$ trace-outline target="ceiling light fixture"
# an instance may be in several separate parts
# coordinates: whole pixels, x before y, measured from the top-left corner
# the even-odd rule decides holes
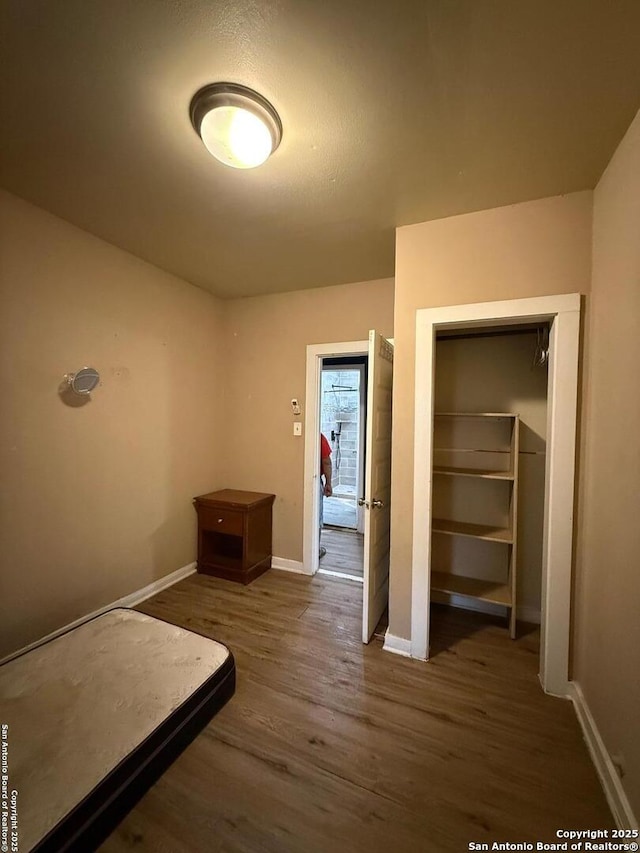
[[[224,164],[241,169],[253,168],[264,163],[280,143],[282,136],[282,124],[276,111],[270,103],[258,93],[246,87],[231,83],[216,83],[205,86],[194,95],[190,105],[191,122],[209,152]]]

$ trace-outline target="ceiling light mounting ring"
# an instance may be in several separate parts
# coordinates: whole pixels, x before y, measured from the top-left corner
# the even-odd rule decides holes
[[[276,150],[282,139],[282,123],[274,107],[259,93],[243,85],[227,82],[208,84],[196,92],[191,101],[189,111],[192,125],[209,151],[222,162],[237,168],[251,168],[263,162]],[[238,111],[256,118],[262,123],[266,140],[260,153],[254,156],[252,152],[245,157],[236,154],[233,150],[233,141],[229,140],[231,116]],[[219,119],[211,121],[214,111],[219,116],[228,116],[223,120]],[[221,139],[221,133],[227,135]]]

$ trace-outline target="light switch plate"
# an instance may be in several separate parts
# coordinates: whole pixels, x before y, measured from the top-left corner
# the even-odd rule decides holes
[[[302,436],[302,422],[294,422],[293,425],[293,435],[296,436]]]

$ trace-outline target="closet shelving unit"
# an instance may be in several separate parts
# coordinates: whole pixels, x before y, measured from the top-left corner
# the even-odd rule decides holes
[[[477,512],[483,518],[476,521],[437,517],[432,518],[432,534],[465,538],[502,544],[508,551],[502,565],[491,571],[492,578],[474,577],[470,566],[469,575],[450,572],[451,566],[432,564],[431,590],[497,604],[508,608],[510,637],[515,638],[516,624],[517,495],[518,491],[519,415],[511,413],[477,413],[441,412],[435,414],[434,433],[434,507],[438,502],[438,491],[444,491],[443,484],[448,481],[449,505],[464,502],[466,485],[471,481],[502,481],[506,486],[488,491],[485,499],[482,486],[474,491]],[[492,516],[500,519],[500,523],[484,523]],[[465,514],[474,513],[472,501]]]

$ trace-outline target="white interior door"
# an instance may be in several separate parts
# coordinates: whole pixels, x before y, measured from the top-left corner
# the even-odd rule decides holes
[[[356,497],[364,495],[365,489],[365,453],[366,431],[367,387],[365,380],[365,372],[364,365],[360,365],[359,405],[358,414],[359,421],[358,430],[357,471],[357,480]],[[364,535],[365,513],[364,506],[358,503],[356,508],[357,516],[357,532]]]
[[[393,353],[393,345],[374,330],[369,332],[366,445],[364,497],[359,500],[365,511],[364,530],[363,642],[368,643],[388,602],[390,533],[391,443],[391,420]]]

